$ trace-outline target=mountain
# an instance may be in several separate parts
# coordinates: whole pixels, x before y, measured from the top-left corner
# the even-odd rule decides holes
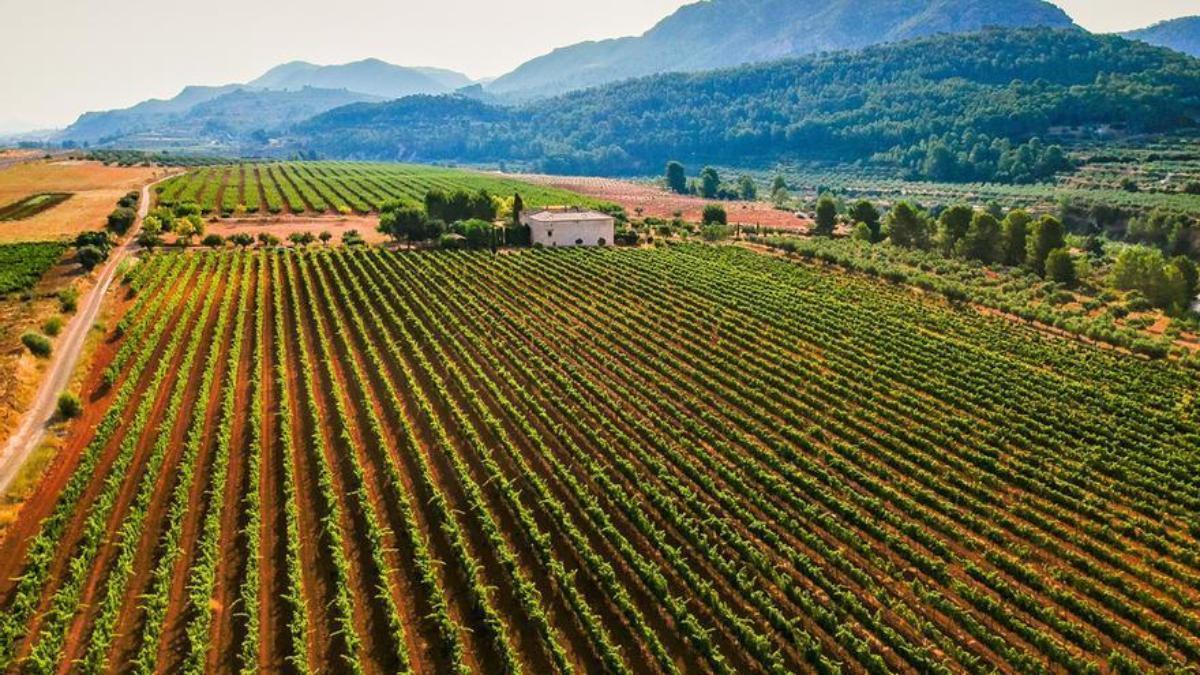
[[[664,74],[613,84],[508,108],[460,96],[418,97],[335,109],[296,126],[284,141],[291,149],[333,158],[473,162],[519,161],[545,171],[591,174],[656,174],[668,159],[759,168],[796,160],[877,161],[932,179],[1030,182],[1062,166],[1062,151],[1037,139],[1069,127],[1085,134],[1165,131],[1200,125],[1200,61],[1172,51],[1113,36],[1092,35],[1080,30],[1014,29],[916,39],[907,42],[695,74]]]
[[[275,67],[260,77],[248,83],[248,87],[273,90],[294,90],[309,87],[323,89],[341,89],[391,99],[412,95],[449,93],[473,83],[468,77],[454,71],[431,68],[412,68],[393,65],[377,59],[368,59],[342,65],[320,66],[301,61],[292,62]]]
[[[449,70],[400,67],[375,59],[334,66],[321,66],[299,61],[278,66],[249,83],[218,86],[189,86],[172,99],[152,99],[125,109],[85,113],[73,124],[55,136],[53,140],[98,145],[130,145],[142,147],[168,137],[174,143],[208,143],[216,139],[233,140],[250,133],[273,132],[330,109],[358,102],[371,102],[419,94],[449,93],[472,84],[466,76]]]
[[[576,44],[532,60],[487,86],[490,93],[519,102],[629,78],[667,72],[691,72],[830,51],[838,51],[944,33],[974,32],[986,27],[1041,27],[1066,28],[1076,25],[1065,12],[1044,0],[706,0],[682,7],[641,36]]]
[[[1150,27],[1122,34],[1127,38],[1144,41],[1150,44],[1170,48],[1193,56],[1200,57],[1200,16],[1192,16],[1161,22]]]
[[[106,138],[113,138],[161,126],[168,123],[172,116],[184,113],[193,106],[212,100],[237,89],[237,84],[216,87],[200,86],[189,86],[174,98],[165,100],[151,99],[125,109],[84,113],[79,119],[60,134],[61,140],[94,143]]]

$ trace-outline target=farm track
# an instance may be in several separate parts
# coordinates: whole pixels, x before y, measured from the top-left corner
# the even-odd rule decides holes
[[[1184,404],[1193,383],[1176,366],[1130,360],[869,283],[730,247],[683,246],[657,250],[533,252],[506,254],[348,252],[151,255],[120,306],[124,338],[104,345],[91,384],[111,383],[71,442],[89,447],[64,491],[79,508],[46,521],[59,540],[30,546],[49,560],[23,563],[36,576],[8,585],[2,607],[29,618],[28,630],[0,619],[2,670],[153,670],[363,672],[613,672],[624,673],[911,672],[1020,673],[1179,669],[1200,657],[1200,559],[1196,555],[1200,491],[1179,466],[1200,451],[1196,423],[1165,412]],[[344,168],[334,164],[307,173],[309,180],[338,180]],[[335,192],[344,201],[366,198],[365,184]],[[1070,406],[1073,418],[1044,413]]]
[[[37,609],[27,628],[27,635],[31,640],[40,639],[39,631],[51,608],[58,587],[54,582],[64,580],[74,566],[77,570],[73,576],[81,579],[94,564],[95,554],[77,550],[88,533],[103,527],[105,533],[96,542],[111,539],[120,523],[124,510],[132,500],[136,482],[133,478],[139,475],[150,446],[151,435],[127,435],[119,431],[106,444],[98,475],[107,478],[95,481],[84,494],[60,541],[59,554],[50,569],[51,584],[44,587],[44,602]],[[167,423],[161,417],[168,404],[168,390],[166,386],[152,387],[154,381],[164,385],[165,375],[173,371],[183,358],[183,354],[170,349],[170,337],[164,330],[150,362],[165,360],[167,366],[141,373],[136,386],[135,405],[128,408],[120,429],[144,429]],[[170,308],[176,322],[187,322],[189,308],[179,305]],[[113,494],[112,506],[106,509],[98,505],[101,493]],[[27,655],[35,643],[27,640],[17,651],[18,658]],[[144,417],[140,424],[134,419],[135,415]],[[216,278],[212,283],[219,285],[222,281]],[[102,517],[106,510],[111,517]]]

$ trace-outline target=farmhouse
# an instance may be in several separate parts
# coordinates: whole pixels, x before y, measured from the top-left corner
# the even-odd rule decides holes
[[[591,246],[605,246],[613,244],[615,229],[615,219],[611,216],[594,211],[550,209],[522,212],[520,222],[530,228],[531,244],[549,247]]]

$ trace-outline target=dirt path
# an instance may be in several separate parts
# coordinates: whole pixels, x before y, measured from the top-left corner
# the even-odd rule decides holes
[[[137,221],[129,233],[127,242],[113,250],[93,289],[67,324],[57,341],[55,350],[43,381],[34,400],[18,427],[0,452],[0,495],[6,491],[28,457],[41,442],[56,412],[58,396],[69,384],[87,337],[99,313],[105,297],[115,278],[121,262],[136,249],[135,240],[143,218],[147,215],[150,205],[150,189],[163,179],[142,187]]]

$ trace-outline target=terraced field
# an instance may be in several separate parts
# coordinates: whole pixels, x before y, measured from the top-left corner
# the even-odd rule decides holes
[[[266,213],[312,214],[316,213],[365,214],[377,212],[383,203],[390,200],[406,201],[416,205],[423,203],[425,194],[431,189],[476,191],[484,189],[499,197],[510,197],[518,191],[527,207],[577,205],[596,207],[603,203],[569,191],[476,172],[417,165],[353,163],[349,162],[286,162],[215,166],[196,170],[158,186],[159,203],[170,206],[182,202],[195,202],[204,212],[224,215]]]
[[[917,297],[900,287],[839,275],[733,247],[679,246],[659,249],[531,251],[503,255],[346,250],[154,254],[132,274],[129,309],[85,382],[88,407],[68,438],[68,454],[0,552],[0,668],[39,671],[530,672],[1122,672],[1181,669],[1200,660],[1200,477],[1196,472],[1200,435],[1194,376],[1168,363],[1149,363],[1049,337],[1013,324]]]

